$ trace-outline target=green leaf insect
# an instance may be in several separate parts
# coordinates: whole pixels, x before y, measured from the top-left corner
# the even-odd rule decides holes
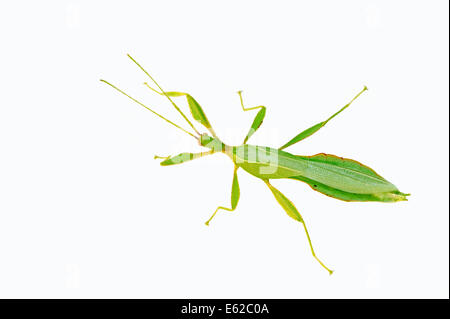
[[[226,154],[234,162],[234,168],[231,193],[231,203],[230,207],[219,206],[206,222],[208,226],[219,210],[235,211],[240,197],[240,191],[237,174],[239,168],[262,180],[268,187],[288,216],[302,224],[313,256],[331,275],[332,271],[316,255],[304,219],[291,201],[269,182],[273,179],[292,179],[301,181],[307,184],[314,190],[333,198],[346,201],[366,202],[364,201],[387,202],[406,201],[409,194],[402,193],[391,183],[382,177],[370,168],[354,160],[323,153],[310,156],[295,155],[283,150],[312,135],[321,129],[332,119],[353,103],[368,88],[365,87],[348,103],[337,112],[327,119],[301,132],[279,148],[251,145],[247,144],[248,139],[260,128],[265,116],[266,106],[259,106],[246,108],[243,103],[242,92],[238,92],[243,111],[259,110],[242,144],[238,146],[229,146],[222,142],[217,136],[212,127],[201,106],[190,94],[176,91],[164,91],[161,87],[138,62],[129,55],[127,56],[144,71],[157,88],[153,88],[147,83],[143,83],[149,88],[155,92],[167,98],[192,129],[194,133],[169,120],[107,81],[102,81],[180,130],[196,139],[199,144],[209,150],[204,152],[196,153],[183,153],[173,156],[161,157],[156,155],[154,159],[162,159],[160,165],[167,166],[184,163],[192,160],[217,153]],[[209,131],[209,134],[200,132],[171,98],[185,97],[193,118]]]

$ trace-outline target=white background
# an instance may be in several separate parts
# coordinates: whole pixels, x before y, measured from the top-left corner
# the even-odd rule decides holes
[[[0,10],[1,45],[0,65],[0,297],[33,297],[216,298],[220,297],[303,298],[390,298],[449,297],[448,126],[448,1],[11,1],[2,3]],[[250,142],[277,148],[302,130],[330,116],[366,84],[370,90],[316,135],[288,149],[292,153],[306,155],[324,152],[352,158],[370,166],[404,192],[411,193],[410,201],[392,204],[376,203],[347,203],[323,196],[296,180],[279,180],[272,182],[294,202],[307,222],[317,254],[336,272],[330,277],[311,256],[302,227],[286,215],[263,182],[239,170],[241,198],[235,213],[220,212],[209,228],[203,224],[217,206],[229,204],[233,164],[221,154],[177,166],[161,167],[153,156],[200,150],[195,141],[98,81],[101,77],[111,81],[181,124],[183,120],[164,99],[142,87],[147,78],[125,55],[130,52],[168,90],[188,91],[200,102],[219,136],[228,144],[240,144],[257,112],[242,112],[236,90],[243,89],[246,106],[267,105],[267,115],[263,125]]]

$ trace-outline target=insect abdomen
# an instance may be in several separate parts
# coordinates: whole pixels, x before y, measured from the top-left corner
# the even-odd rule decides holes
[[[396,187],[368,167],[356,161],[322,153],[312,156],[298,156],[299,160],[307,162],[307,169],[300,175],[328,186],[347,192],[358,194],[367,194],[382,193],[394,191],[399,191]]]
[[[399,191],[393,184],[383,178],[370,168],[356,161],[322,153],[311,156],[298,156],[276,149],[260,146],[243,145],[232,148],[232,157],[236,164],[254,176],[264,179],[292,178],[306,182],[312,187],[316,185],[315,189],[325,194],[345,200],[353,200],[392,201],[405,200],[405,195]]]

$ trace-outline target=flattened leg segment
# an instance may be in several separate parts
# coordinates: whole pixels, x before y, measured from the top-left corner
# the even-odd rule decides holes
[[[173,156],[160,156],[156,155],[155,154],[154,159],[163,159],[163,160],[160,164],[160,165],[165,166],[179,164],[193,160],[202,157],[213,154],[216,152],[213,150],[207,152],[193,153],[181,153],[177,155]]]
[[[338,111],[331,116],[326,120],[315,125],[303,131],[297,135],[288,142],[279,148],[281,150],[298,142],[312,135],[322,128],[323,127],[332,119],[339,114],[344,110],[351,105],[353,101],[359,97],[364,91],[368,90],[366,86],[364,86],[364,88],[348,103]]]
[[[240,194],[240,190],[238,182],[237,173],[238,166],[235,166],[233,176],[232,188],[231,197],[231,208],[229,208],[221,206],[217,207],[217,208],[210,218],[204,223],[208,226],[209,226],[210,221],[213,219],[216,214],[220,209],[228,211],[234,211],[237,206],[239,200]]]
[[[328,271],[330,275],[334,272],[327,267],[324,264],[316,255],[313,246],[305,223],[302,217],[292,202],[283,194],[280,191],[270,184],[268,180],[264,180],[264,181],[271,191],[275,197],[277,201],[282,207],[290,217],[302,223],[308,240],[311,251],[313,256],[320,264],[323,267]]]
[[[240,101],[243,111],[248,111],[257,109],[261,109],[260,110],[255,117],[250,129],[245,138],[242,144],[246,144],[248,140],[259,128],[261,126],[264,119],[265,118],[266,108],[265,106],[261,106],[251,107],[246,108],[243,103],[242,92],[243,91],[238,91],[239,97],[240,97]]]

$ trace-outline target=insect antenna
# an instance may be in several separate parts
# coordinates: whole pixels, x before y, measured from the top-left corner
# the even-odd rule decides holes
[[[152,81],[161,91],[164,96],[166,96],[171,103],[175,108],[189,124],[195,132],[199,135],[201,135],[201,133],[195,128],[193,124],[173,101],[165,92],[161,87],[145,69],[129,54],[126,55],[145,73]],[[150,88],[159,94],[161,93],[150,87],[148,88]]]
[[[198,137],[196,136],[192,133],[186,130],[185,129],[166,118],[142,103],[129,95],[114,85],[105,80],[101,79],[100,81],[105,83],[129,98],[135,102],[153,113],[167,122],[174,126],[198,140]]]

